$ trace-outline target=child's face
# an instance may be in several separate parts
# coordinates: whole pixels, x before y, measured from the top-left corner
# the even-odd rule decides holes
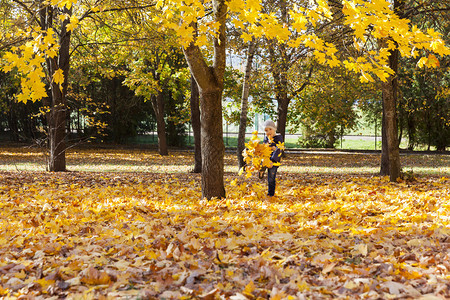
[[[268,137],[272,137],[275,136],[276,132],[275,129],[274,129],[270,127],[266,127],[265,129],[265,133]]]

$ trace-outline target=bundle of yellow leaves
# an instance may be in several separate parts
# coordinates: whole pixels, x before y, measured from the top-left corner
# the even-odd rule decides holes
[[[244,158],[245,167],[240,169],[239,174],[240,176],[245,170],[247,179],[252,175],[252,172],[258,171],[264,167],[270,168],[274,165],[280,165],[280,163],[275,163],[270,160],[273,151],[269,144],[262,143],[258,136],[258,131],[254,131],[251,138],[249,142],[245,144],[246,148],[242,153]],[[277,145],[279,148],[284,149],[284,143],[280,143],[280,145]]]

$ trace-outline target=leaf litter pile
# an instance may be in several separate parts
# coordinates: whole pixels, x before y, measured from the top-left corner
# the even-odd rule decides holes
[[[314,299],[340,298],[361,299],[449,299],[450,292],[450,177],[425,176],[412,181],[389,183],[387,179],[368,175],[320,175],[283,173],[282,165],[277,182],[277,197],[266,198],[266,183],[255,178],[245,179],[228,172],[226,176],[227,199],[201,201],[200,176],[192,174],[70,172],[62,174],[39,172],[0,172],[0,296],[7,298],[136,299]]]

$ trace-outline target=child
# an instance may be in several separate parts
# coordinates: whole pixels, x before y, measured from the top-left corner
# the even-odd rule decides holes
[[[278,143],[283,143],[283,139],[282,135],[276,132],[276,125],[272,120],[268,120],[264,122],[265,133],[266,135],[263,142],[269,144],[273,151],[270,158],[273,163],[279,163],[281,159],[281,150],[277,146]],[[276,175],[278,166],[273,166],[270,168],[268,168],[268,196],[274,196],[275,192],[276,182]]]

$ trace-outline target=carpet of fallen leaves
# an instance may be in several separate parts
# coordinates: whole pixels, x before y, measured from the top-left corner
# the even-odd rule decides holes
[[[127,151],[115,152],[104,150],[97,156],[94,151],[83,152],[80,159],[96,165],[89,157],[93,155],[100,165],[129,157],[133,166],[152,164],[170,168],[170,174],[150,172],[87,172],[75,171],[56,174],[38,171],[0,171],[0,297],[28,299],[50,298],[57,299],[273,299],[450,299],[450,179],[448,174],[419,176],[395,183],[371,174],[318,174],[289,172],[289,165],[279,167],[277,197],[266,198],[266,181],[237,177],[236,172],[226,173],[227,199],[201,201],[200,175],[183,172],[176,173],[177,166],[189,166],[194,161],[191,153],[176,153],[167,159],[152,153]],[[310,156],[292,155],[284,162],[306,166],[313,160],[334,167],[372,164],[371,157],[338,156],[314,154]],[[2,151],[0,159],[14,160]],[[226,164],[234,164],[234,159],[228,155]],[[77,158],[77,152],[71,152],[69,159]]]

